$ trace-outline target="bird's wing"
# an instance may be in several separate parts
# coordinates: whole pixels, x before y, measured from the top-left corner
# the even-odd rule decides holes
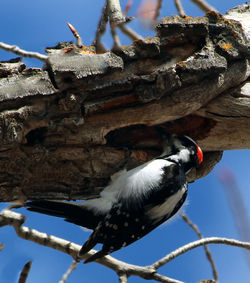
[[[184,202],[186,198],[187,194],[187,182],[185,174],[182,168],[179,164],[173,163],[169,166],[164,167],[161,181],[158,186],[151,190],[149,194],[144,198],[143,203],[145,210],[145,214],[154,222],[158,225],[165,221],[171,217],[177,212]]]
[[[139,198],[132,195],[129,198],[128,195],[120,195],[120,197],[103,219],[87,241],[83,246],[80,253],[82,255],[89,251],[96,243],[103,243],[103,247],[99,252],[88,258],[85,262],[90,262],[121,248],[128,245],[144,236],[176,213],[183,203],[187,194],[187,186],[185,174],[182,169],[178,164],[173,163],[163,168],[163,173],[160,180],[159,185],[149,189],[150,190]]]
[[[26,203],[28,210],[45,214],[58,217],[62,217],[67,221],[93,230],[97,227],[98,223],[102,220],[105,215],[105,210],[101,211],[96,211],[83,204],[88,201],[81,203],[74,203],[58,201],[40,200],[42,201],[30,201]]]

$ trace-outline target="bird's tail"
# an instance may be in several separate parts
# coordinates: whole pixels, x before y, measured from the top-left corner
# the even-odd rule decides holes
[[[93,255],[87,258],[84,262],[84,264],[95,261],[96,260],[103,257],[104,256],[108,254],[109,253],[102,250],[101,250],[97,252]]]
[[[58,201],[40,200],[42,201],[37,200],[39,201],[30,201],[26,203],[26,205],[30,211],[38,212],[40,213],[49,215],[54,216],[66,218],[74,216],[78,214],[79,214],[80,210],[77,204],[66,202]]]
[[[30,201],[26,203],[28,210],[45,214],[64,218],[68,222],[70,222],[83,227],[94,230],[104,215],[100,214],[96,214],[95,211],[88,209],[88,207],[84,205],[84,202],[78,203],[67,202],[59,201],[40,200],[36,201]]]

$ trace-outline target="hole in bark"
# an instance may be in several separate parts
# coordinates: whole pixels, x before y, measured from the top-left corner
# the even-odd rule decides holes
[[[82,117],[84,117],[86,113],[84,104],[82,104],[80,108]]]
[[[154,127],[149,127],[145,125],[139,124],[137,125],[133,125],[114,130],[108,133],[105,137],[107,142],[106,144],[110,146],[133,148],[154,147],[155,141],[157,138],[157,133],[154,129]]]
[[[48,130],[47,127],[42,127],[30,131],[26,136],[27,144],[29,145],[42,144],[46,136]]]
[[[64,83],[69,84],[73,82],[72,78],[70,77],[64,77],[63,80]]]

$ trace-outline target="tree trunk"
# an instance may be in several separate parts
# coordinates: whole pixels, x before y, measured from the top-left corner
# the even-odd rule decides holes
[[[60,44],[54,48],[48,49],[49,59],[43,69],[25,69],[25,65],[18,60],[0,63],[0,141],[0,201],[10,201],[23,197],[29,199],[84,199],[96,196],[108,182],[111,175],[127,164],[129,168],[136,166],[152,158],[159,153],[161,140],[156,127],[160,126],[168,132],[188,135],[198,142],[205,153],[204,163],[198,170],[190,173],[189,181],[193,181],[209,173],[221,157],[223,150],[250,148],[250,123],[249,38],[250,20],[249,5],[245,4],[237,8],[230,10],[225,17],[212,11],[202,18],[187,17],[182,18],[178,16],[162,19],[156,27],[156,36],[142,41],[135,41],[132,45],[97,55],[91,47],[78,48],[71,45]]]

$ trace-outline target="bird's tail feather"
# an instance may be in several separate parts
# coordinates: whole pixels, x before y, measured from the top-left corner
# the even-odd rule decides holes
[[[71,216],[73,216],[79,214],[79,208],[76,204],[67,202],[57,201],[53,201],[45,200],[39,201],[30,201],[25,204],[28,208],[28,210],[37,212],[45,214],[54,216],[67,218]]]
[[[28,210],[45,214],[65,218],[66,222],[70,222],[83,227],[94,230],[102,219],[104,215],[100,213],[96,213],[95,211],[90,209],[84,205],[84,202],[78,203],[66,202],[60,201],[40,200],[42,201],[30,201],[26,203]]]
[[[97,252],[93,255],[87,258],[84,262],[84,264],[95,261],[97,259],[101,258],[109,253],[102,250],[101,250]]]
[[[84,244],[81,248],[80,252],[79,250],[79,255],[80,257],[87,253],[90,250],[97,244],[96,238],[94,236],[93,238],[93,233],[90,237]]]

